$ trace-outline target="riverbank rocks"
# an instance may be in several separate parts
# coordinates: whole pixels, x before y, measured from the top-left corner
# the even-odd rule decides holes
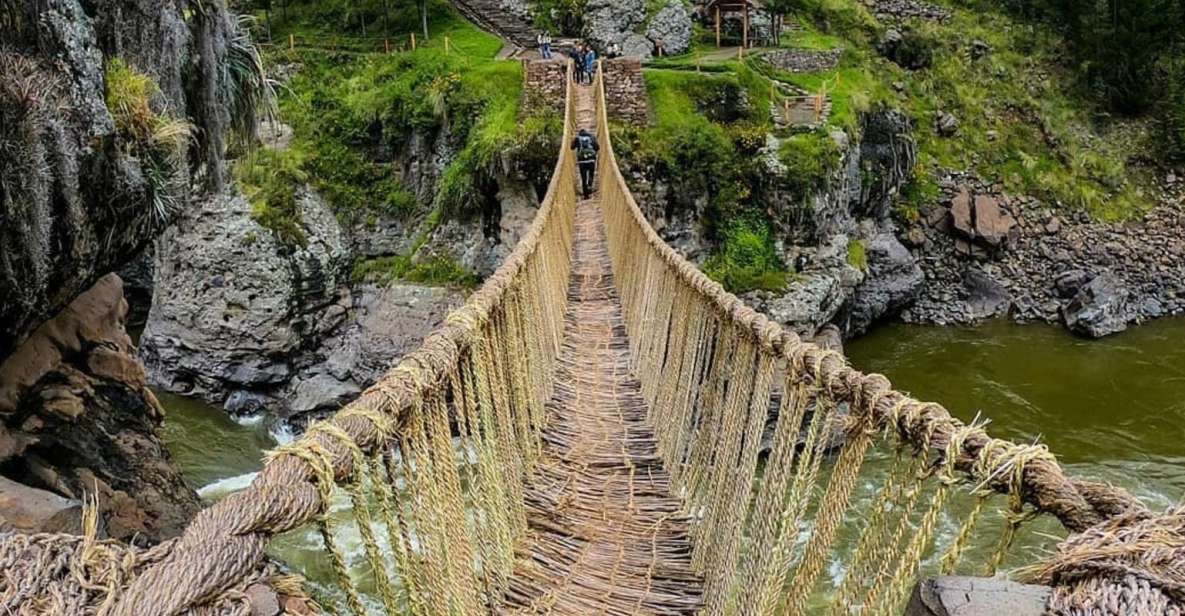
[[[951,200],[949,213],[951,226],[961,242],[957,244],[958,249],[965,255],[985,256],[1005,247],[1016,239],[1017,221],[1011,214],[1001,208],[999,200],[995,196],[983,194],[975,195],[974,199],[966,186],[960,188],[957,195]]]
[[[1099,338],[1124,331],[1130,318],[1129,311],[1130,293],[1116,276],[1106,272],[1095,277],[1081,288],[1063,309],[1063,317],[1066,325],[1071,331],[1092,338]]]
[[[7,479],[20,485],[2,484],[2,494],[23,494],[16,504],[33,508],[16,510],[6,507],[7,496],[0,496],[0,517],[16,528],[41,525],[47,530],[62,530],[71,520],[73,506],[87,495],[95,498],[106,535],[117,539],[155,542],[178,534],[199,507],[198,497],[185,483],[157,434],[165,413],[147,385],[144,369],[137,361],[131,339],[124,329],[128,308],[119,276],[112,274],[101,279],[55,317],[41,325],[0,367],[0,464]]]
[[[1070,324],[1083,336],[1097,336],[1134,322],[1185,313],[1185,239],[1179,231],[1185,227],[1185,196],[1168,190],[1160,197],[1157,207],[1121,224],[1093,220],[1083,212],[1056,210],[1032,197],[1004,195],[1000,186],[966,175],[953,175],[939,180],[951,207],[931,206],[920,211],[925,242],[912,244],[914,252],[922,261],[927,281],[918,301],[901,315],[909,322],[944,324],[969,323],[984,317],[984,310],[965,283],[970,269],[981,268],[995,281],[993,296],[1001,296],[1004,289],[1012,303],[1008,313],[1014,320]],[[976,209],[972,195],[987,195],[997,201],[1005,227],[1012,226],[1004,236],[1007,250],[991,250],[988,244],[966,239],[980,233],[966,211]],[[1098,282],[1099,288],[1078,297],[1085,287],[1104,272],[1110,276]],[[1126,308],[1121,307],[1122,290],[1127,290]]]
[[[840,319],[846,337],[850,338],[867,332],[870,326],[884,315],[893,314],[912,303],[919,296],[924,280],[924,274],[915,257],[897,239],[892,231],[880,231],[864,244],[868,270],[863,281],[856,287]]]

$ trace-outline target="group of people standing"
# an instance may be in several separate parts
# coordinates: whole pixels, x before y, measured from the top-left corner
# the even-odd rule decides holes
[[[585,199],[590,198],[594,190],[596,169],[600,146],[595,137],[586,128],[582,128],[569,146],[576,154],[581,184],[581,191]],[[586,43],[581,43],[568,48],[567,55],[573,62],[573,79],[579,84],[588,85],[592,83],[598,57],[597,52]],[[536,36],[540,54],[544,60],[552,59],[553,55],[552,45],[553,41],[549,32],[543,31]],[[613,56],[615,49],[611,48],[610,51]]]
[[[591,84],[593,76],[596,72],[597,52],[586,43],[581,43],[568,48],[567,55],[574,63],[574,77],[578,84]],[[537,42],[542,59],[552,59],[554,54],[552,48],[553,40],[549,32],[544,31],[537,35]]]

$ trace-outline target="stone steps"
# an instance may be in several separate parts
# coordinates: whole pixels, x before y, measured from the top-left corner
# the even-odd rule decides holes
[[[519,47],[530,48],[536,45],[537,31],[528,21],[505,10],[500,0],[453,0],[454,7],[466,18],[482,29],[494,34]]]

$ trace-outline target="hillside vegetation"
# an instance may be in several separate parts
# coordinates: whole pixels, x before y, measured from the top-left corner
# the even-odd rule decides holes
[[[919,153],[914,175],[896,209],[897,217],[908,223],[941,197],[940,184],[947,175],[967,173],[1000,185],[1005,192],[1033,196],[1064,212],[1084,211],[1096,220],[1117,222],[1139,216],[1157,204],[1162,170],[1185,156],[1185,28],[1180,28],[1181,3],[1153,0],[1119,3],[1043,1],[1003,3],[974,0],[938,0],[934,3],[951,14],[948,20],[881,23],[860,0],[790,0],[768,3],[769,8],[786,12],[802,29],[782,35],[779,47],[813,50],[843,50],[837,68],[795,74],[773,68],[754,53],[744,60],[715,53],[714,34],[700,29],[692,53],[653,61],[647,75],[655,121],[650,129],[624,132],[632,137],[626,160],[666,174],[678,189],[677,207],[690,207],[698,194],[711,199],[703,221],[719,248],[707,270],[736,291],[770,287],[769,281],[785,280],[783,265],[741,245],[756,246],[758,236],[769,239],[763,178],[754,156],[772,129],[766,109],[785,84],[829,97],[832,106],[827,127],[783,138],[778,157],[786,169],[786,181],[804,197],[825,187],[839,157],[829,132],[838,129],[858,138],[861,114],[876,109],[898,109],[912,119]],[[720,117],[719,109],[744,109],[739,117]],[[884,43],[892,29],[900,41],[890,50]],[[956,120],[954,131],[938,127],[943,118]]]
[[[473,27],[442,2],[427,2],[428,38],[422,35],[420,10],[410,3],[393,3],[385,14],[380,3],[292,2],[285,9],[275,2],[268,15],[256,9],[257,25],[266,39],[269,24],[273,41],[266,59],[273,68],[292,75],[280,92],[281,118],[295,132],[290,146],[282,150],[260,149],[240,161],[235,175],[253,204],[256,219],[288,242],[301,243],[296,193],[305,183],[320,193],[346,228],[365,225],[379,216],[395,217],[421,228],[413,252],[425,242],[433,227],[446,219],[480,215],[490,177],[498,173],[502,160],[513,159],[530,169],[549,169],[562,121],[552,113],[519,118],[523,71],[519,63],[494,60],[502,41]],[[455,153],[448,161],[433,197],[420,200],[396,178],[391,157],[406,148],[415,134],[445,138]],[[412,264],[412,253],[377,262],[358,264],[357,275],[431,282],[471,284],[472,276],[455,264],[435,258],[425,265]],[[417,33],[414,51],[411,47],[411,33]]]

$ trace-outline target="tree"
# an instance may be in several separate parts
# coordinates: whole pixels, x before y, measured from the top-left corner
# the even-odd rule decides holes
[[[424,39],[427,40],[429,37],[428,14],[428,4],[427,0],[417,0],[420,14]]]

